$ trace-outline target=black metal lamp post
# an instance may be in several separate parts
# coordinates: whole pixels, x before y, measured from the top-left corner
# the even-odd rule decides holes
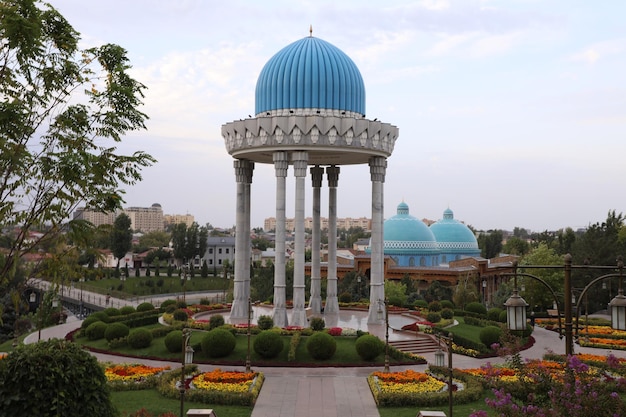
[[[184,417],[184,398],[186,389],[185,376],[185,364],[193,362],[193,348],[189,345],[189,341],[191,334],[191,330],[186,328],[182,330],[182,351],[183,353],[182,358],[181,375],[179,391],[180,393],[180,417]]]
[[[389,361],[389,328],[388,305],[388,300],[387,299],[383,300],[378,300],[379,306],[377,313],[379,321],[384,318],[385,322],[385,353],[384,372],[389,372],[390,368]]]
[[[362,279],[360,275],[357,276],[358,290],[358,300],[356,301],[360,301],[362,296],[361,295],[361,285]]]
[[[449,404],[449,416],[452,417],[453,415],[453,376],[452,353],[452,345],[453,339],[449,336],[444,336],[440,334],[437,335],[438,341],[438,349],[435,354],[435,365],[442,368],[445,366],[445,356],[441,347],[441,338],[445,341],[447,353],[448,353],[448,382]]]
[[[621,255],[617,260],[617,266],[619,270],[618,291],[618,295],[613,298],[609,304],[611,312],[611,325],[613,329],[622,330],[626,330],[626,296],[623,295],[622,283],[624,263]]]

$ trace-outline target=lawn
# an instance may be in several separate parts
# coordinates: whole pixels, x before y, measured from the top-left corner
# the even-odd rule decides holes
[[[183,281],[177,276],[168,277],[162,272],[158,278],[153,275],[148,277],[144,276],[138,277],[131,276],[124,281],[114,278],[95,280],[81,283],[82,289],[102,294],[110,293],[114,297],[123,299],[135,296],[145,296],[183,292],[206,291],[227,291],[230,285],[232,280],[226,280],[220,277],[214,277],[211,275],[205,278],[200,277],[199,274],[190,280]]]

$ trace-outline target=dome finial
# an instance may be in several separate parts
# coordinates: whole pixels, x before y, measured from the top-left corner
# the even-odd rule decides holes
[[[309,31],[310,33],[310,37],[312,37],[313,28],[312,30],[312,25],[311,23]]]

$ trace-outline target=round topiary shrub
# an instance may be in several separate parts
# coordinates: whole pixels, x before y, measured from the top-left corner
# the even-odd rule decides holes
[[[506,323],[507,321],[507,311],[503,309],[499,316],[499,322]]]
[[[132,306],[124,306],[119,309],[121,315],[127,315],[132,314],[136,312],[136,309]]]
[[[81,326],[82,329],[85,329],[90,325],[96,322],[101,321],[98,317],[93,316],[89,316],[82,321]]]
[[[59,339],[53,339],[48,341],[43,340],[38,343],[28,344],[21,344],[11,353],[3,359],[0,368],[0,398],[2,398],[1,416],[40,416],[44,417],[61,415],[70,416],[88,416],[111,417],[119,415],[112,403],[106,377],[96,358],[77,344]]]
[[[136,309],[137,312],[142,312],[154,310],[155,307],[154,307],[152,303],[146,302],[139,304]]]
[[[139,328],[134,331],[128,335],[127,340],[128,345],[132,348],[137,349],[149,347],[153,339],[152,333],[148,330],[144,328]]]
[[[89,340],[98,340],[104,337],[105,332],[108,325],[102,321],[96,321],[88,326],[85,330],[85,334]]]
[[[120,339],[129,336],[130,330],[128,326],[122,323],[118,323],[114,323],[108,324],[104,333],[104,337],[109,342],[116,339]]]
[[[428,304],[428,309],[432,312],[437,312],[441,311],[442,307],[441,303],[438,301],[433,301]]]
[[[442,309],[446,309],[446,308],[454,310],[454,303],[450,300],[441,300],[440,302]]]
[[[441,312],[441,317],[444,319],[449,320],[453,318],[454,317],[454,313],[452,309],[448,308],[444,308]]]
[[[188,319],[188,315],[186,311],[182,309],[178,309],[173,312],[173,319],[177,321],[179,321],[186,322]]]
[[[339,294],[338,301],[342,303],[348,303],[352,302],[352,294],[349,292],[341,292],[343,293]]]
[[[471,302],[466,305],[465,309],[466,311],[482,315],[486,315],[487,311],[485,307],[482,303],[478,302]]]
[[[494,321],[500,321],[500,314],[502,313],[503,309],[497,307],[493,307],[487,311],[487,316],[489,320]]]
[[[89,318],[93,317],[100,321],[107,323],[110,321],[110,317],[103,311],[98,311],[90,314],[88,317]]]
[[[324,360],[332,358],[336,350],[337,346],[335,338],[327,333],[323,332],[317,332],[310,336],[307,341],[306,346],[309,353],[313,359],[320,360]]]
[[[490,348],[494,343],[499,343],[502,332],[502,328],[495,326],[487,326],[480,330],[479,338],[484,345]]]
[[[253,345],[254,351],[262,357],[268,359],[275,358],[283,351],[284,347],[283,338],[277,333],[270,330],[265,330],[256,335]]]
[[[227,356],[234,350],[236,343],[236,337],[228,330],[221,328],[215,328],[217,329],[210,330],[203,338],[201,342],[201,349],[209,358],[219,358]]]
[[[273,328],[274,326],[273,318],[271,316],[265,315],[261,315],[257,320],[257,324],[259,329],[262,330],[268,330]]]
[[[168,307],[174,305],[172,306],[176,306],[177,302],[177,301],[173,299],[169,299],[164,301],[160,304],[160,308],[163,310],[164,310]]]
[[[119,316],[120,314],[120,310],[116,308],[112,307],[109,307],[102,311],[110,317]]]
[[[426,320],[432,323],[437,323],[441,321],[441,314],[437,312],[429,312],[426,316]]]
[[[176,302],[177,309],[178,308],[187,308],[188,305],[187,305],[186,301],[180,300]]]
[[[366,334],[358,338],[355,343],[355,347],[358,355],[365,361],[369,361],[373,360],[383,352],[384,348],[384,344],[379,338],[375,336],[370,334]]]
[[[325,327],[325,322],[323,318],[319,317],[312,317],[310,320],[310,326],[313,331],[322,331]]]
[[[414,301],[414,305],[415,307],[426,308],[428,307],[428,303],[427,301],[422,299],[419,299]]]
[[[211,330],[222,326],[225,324],[225,320],[223,316],[220,314],[214,314],[210,316],[209,323],[209,329]]]
[[[172,353],[182,352],[182,330],[175,330],[168,333],[164,339],[164,343],[168,351]]]

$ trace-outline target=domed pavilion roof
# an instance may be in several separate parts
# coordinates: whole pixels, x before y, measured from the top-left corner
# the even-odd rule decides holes
[[[434,235],[442,251],[448,252],[452,250],[460,251],[475,250],[479,250],[477,240],[473,232],[464,224],[459,221],[454,219],[453,211],[448,208],[443,212],[443,218],[431,225],[430,229]]]
[[[363,117],[365,113],[365,89],[363,80],[355,63],[341,50],[329,43],[313,36],[309,36],[290,44],[278,52],[266,63],[259,76],[256,87],[256,116],[281,110],[310,109],[314,112],[321,109],[338,111]]]
[[[397,214],[385,221],[383,230],[384,250],[385,254],[418,253],[438,253],[438,248],[434,234],[425,223],[409,214],[409,207],[404,201],[397,206]]]

